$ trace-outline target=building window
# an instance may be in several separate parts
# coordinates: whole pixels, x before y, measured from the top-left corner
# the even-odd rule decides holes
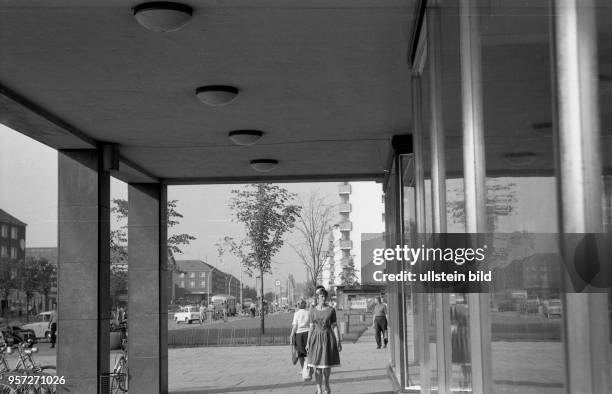
[[[206,287],[206,281],[201,281],[201,287],[204,288]]]
[[[0,251],[0,257],[6,257],[8,254],[8,250],[6,246],[1,246]]]
[[[190,281],[190,288],[195,288],[195,281]]]
[[[17,258],[17,248],[15,247],[11,247],[10,254],[11,258]]]
[[[180,273],[179,277],[182,278],[186,277],[185,276],[185,273]]]
[[[18,234],[17,229],[16,227],[12,227],[11,230],[11,237],[12,239],[16,239],[18,238]]]
[[[196,275],[195,272],[191,272],[189,275],[190,278],[195,278]]]
[[[5,238],[8,237],[8,226],[4,224],[2,224],[1,227],[1,236]]]
[[[181,288],[185,288],[185,281],[180,281],[179,285]]]
[[[205,278],[206,277],[206,273],[204,272],[200,272],[200,276],[201,278]]]

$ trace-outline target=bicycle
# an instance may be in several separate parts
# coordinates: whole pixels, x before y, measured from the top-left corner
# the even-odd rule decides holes
[[[16,390],[9,385],[2,383],[0,383],[0,394],[12,394],[16,393]]]
[[[115,361],[112,373],[110,375],[110,393],[112,394],[124,392],[128,392],[128,382],[129,378],[128,363],[127,339],[122,339],[122,355]]]
[[[12,351],[9,345],[5,343],[0,343],[0,374],[6,372],[10,371],[10,368],[7,360],[5,354],[10,354]]]
[[[38,349],[32,346],[32,342],[29,341],[13,347],[17,349],[19,358],[16,365],[13,369],[8,368],[8,363],[4,354],[11,354],[13,348],[9,345],[5,345],[2,354],[3,363],[2,368],[3,385],[6,386],[0,394],[9,393],[56,393],[56,367],[48,365],[44,366],[35,362],[33,354],[37,353]],[[7,387],[15,391],[6,391]]]

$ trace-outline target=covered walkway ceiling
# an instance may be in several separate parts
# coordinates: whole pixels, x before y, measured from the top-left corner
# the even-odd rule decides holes
[[[3,1],[0,16],[0,70],[2,123],[57,149],[87,148],[93,140],[119,144],[122,159],[152,176],[173,183],[253,180],[265,174],[265,179],[380,179],[386,166],[391,135],[410,132],[410,73],[407,57],[414,16],[414,0],[270,0],[184,1],[195,9],[192,19],[182,30],[166,33],[151,33],[136,22],[132,10],[137,1],[102,0],[24,1]],[[241,89],[237,100],[220,108],[203,105],[195,96],[197,86],[228,84]],[[254,146],[236,146],[227,137],[228,132],[238,129],[257,129],[266,135]],[[256,173],[249,165],[250,159],[273,158],[281,161],[277,169],[267,174]],[[144,180],[122,164],[119,175],[130,181]]]
[[[185,0],[194,10],[192,19],[182,30],[166,33],[151,33],[136,22],[132,9],[139,1],[103,0],[3,0],[0,4],[0,122],[56,149],[87,148],[98,142],[118,143],[122,161],[117,177],[130,182],[162,181],[170,183],[382,179],[387,164],[392,135],[411,133],[411,75],[408,57],[417,18],[419,0]],[[483,89],[487,175],[552,175],[553,169],[549,0],[508,1],[482,0],[481,15]],[[449,176],[461,176],[461,101],[457,1],[443,1],[443,45],[442,96]],[[612,9],[606,0],[597,0],[597,20],[600,105],[603,153],[612,150],[612,106],[604,105],[612,100]],[[233,85],[241,90],[235,101],[223,107],[209,107],[197,100],[194,90],[202,85]],[[227,137],[229,131],[252,128],[266,133],[254,146],[235,146]],[[279,159],[280,165],[273,171],[262,175],[249,166],[251,159]],[[612,156],[604,154],[604,172],[612,172]],[[507,159],[527,155],[528,161],[514,163]]]

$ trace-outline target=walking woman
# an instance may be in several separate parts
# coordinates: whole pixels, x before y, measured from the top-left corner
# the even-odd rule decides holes
[[[310,314],[306,309],[307,304],[305,300],[302,299],[298,304],[298,310],[294,313],[290,338],[290,344],[296,348],[299,362],[301,367],[303,368],[305,358],[307,355],[306,346],[307,348],[307,341],[310,324]]]
[[[315,369],[315,377],[317,385],[317,394],[327,394],[331,393],[329,382],[330,371],[331,367],[340,366],[340,360],[339,353],[342,349],[337,323],[336,313],[335,309],[328,305],[328,292],[323,288],[316,291],[317,301],[317,306],[311,311],[310,324],[310,328],[308,336],[308,366]]]
[[[381,334],[383,335],[384,341],[384,348],[387,348],[388,340],[387,313],[386,305],[382,301],[381,297],[376,297],[376,302],[374,306],[373,315],[373,326],[375,330],[376,341],[377,345],[377,349],[381,349]]]

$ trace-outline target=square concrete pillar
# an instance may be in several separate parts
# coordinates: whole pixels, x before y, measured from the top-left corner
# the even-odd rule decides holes
[[[58,209],[58,321],[57,374],[66,378],[66,384],[58,386],[58,392],[97,393],[99,386],[99,376],[109,370],[110,284],[110,174],[103,170],[101,155],[98,150],[61,150],[58,155],[59,183]]]
[[[128,310],[129,338],[128,342],[129,364],[129,393],[166,393],[168,389],[167,328],[168,321],[166,300],[167,256],[167,189],[165,185],[155,184],[130,184],[128,188],[128,253],[129,257],[128,274]]]

